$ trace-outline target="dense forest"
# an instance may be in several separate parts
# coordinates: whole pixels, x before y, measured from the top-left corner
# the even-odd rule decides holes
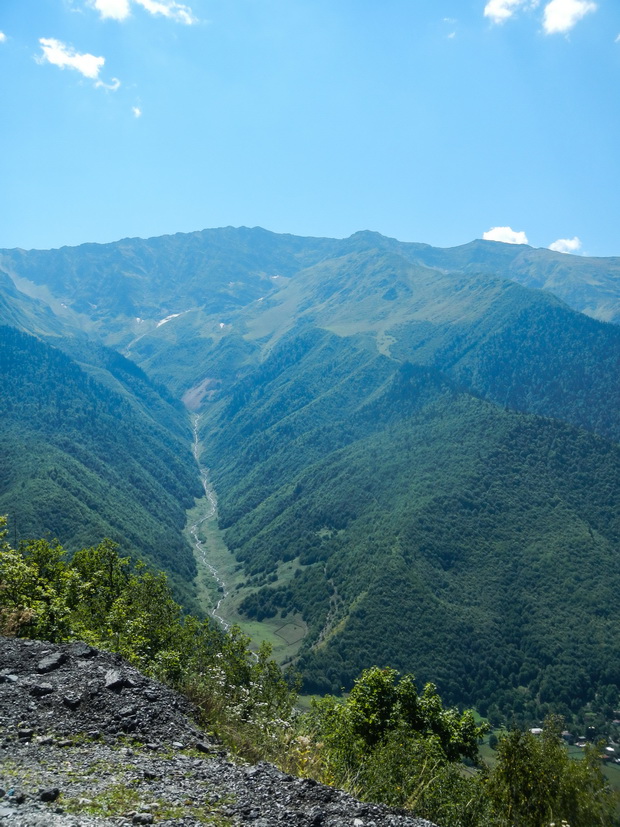
[[[127,549],[168,569],[185,593],[196,571],[191,549],[182,535],[186,511],[201,493],[189,447],[190,433],[183,415],[159,394],[137,366],[116,354],[110,355],[108,367],[143,396],[144,405],[140,406],[138,396],[118,393],[96,380],[60,350],[12,328],[0,327],[0,369],[2,376],[0,410],[3,426],[0,441],[0,511],[8,514],[12,538],[24,539],[46,533],[61,540],[68,549],[76,549],[95,538],[107,537],[124,543]],[[186,432],[177,436],[172,430],[154,422],[145,410],[147,402],[157,414],[168,407],[168,419]],[[120,383],[109,373],[110,384]]]
[[[617,260],[591,259],[482,241],[447,251],[359,232],[347,239],[305,239],[253,229],[227,229],[50,251],[0,251],[0,318],[9,326],[3,330],[3,461],[0,502],[16,538],[49,532],[72,549],[108,536],[162,566],[188,588],[197,570],[182,532],[185,515],[201,491],[190,449],[191,433],[179,400],[199,416],[203,456],[219,498],[219,524],[243,574],[237,585],[235,610],[247,621],[294,619],[306,633],[297,661],[308,691],[337,692],[350,687],[363,669],[376,663],[435,681],[447,702],[474,705],[493,722],[541,720],[549,711],[581,716],[594,709],[614,712],[620,678],[620,626],[613,611],[620,580],[619,544],[620,328],[604,321],[618,319]]]
[[[311,691],[339,691],[367,664],[380,661],[437,681],[448,700],[474,704],[493,717],[515,714],[532,720],[552,708],[572,713],[619,680],[620,633],[613,627],[613,593],[620,584],[619,545],[620,448],[603,438],[552,419],[506,411],[466,391],[435,369],[394,362],[332,335],[311,331],[280,347],[252,378],[241,382],[211,432],[210,450],[227,540],[257,584],[266,583],[245,598],[241,609],[256,619],[299,611],[312,630],[299,664]],[[300,564],[294,580],[282,587],[268,582],[281,562],[294,559]],[[592,640],[606,643],[593,652]]]

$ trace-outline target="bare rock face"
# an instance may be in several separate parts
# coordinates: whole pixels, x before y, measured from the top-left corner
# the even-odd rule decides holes
[[[80,643],[62,645],[0,637],[0,827],[97,827],[101,825],[157,824],[190,827],[205,823],[259,827],[434,827],[429,822],[382,807],[361,803],[342,792],[306,779],[295,778],[264,762],[254,766],[237,766],[193,723],[191,706],[182,696],[146,677],[119,657]]]
[[[52,731],[57,735],[72,736],[97,732],[104,736],[115,738],[125,735],[139,740],[165,742],[176,740],[189,745],[203,736],[191,722],[191,707],[178,694],[144,676],[118,656],[103,652],[81,643],[56,646],[45,642],[6,638],[0,638],[0,705],[2,726],[10,732],[12,727],[26,726],[42,736]]]

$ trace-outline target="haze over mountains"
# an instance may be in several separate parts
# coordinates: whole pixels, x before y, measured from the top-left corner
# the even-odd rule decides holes
[[[445,250],[362,232],[343,240],[301,238],[254,229],[226,229],[49,251],[0,250],[0,320],[2,327],[3,418],[0,510],[18,514],[18,529],[29,535],[49,531],[72,548],[109,536],[175,573],[177,585],[188,587],[196,569],[182,532],[185,511],[200,492],[185,407],[198,414],[205,455],[219,498],[220,519],[228,545],[245,568],[235,608],[245,618],[295,620],[307,630],[297,661],[309,690],[340,690],[366,665],[391,665],[437,682],[446,700],[477,705],[485,713],[535,717],[549,707],[574,711],[620,682],[620,623],[615,610],[620,574],[620,260],[577,257],[485,240]]]

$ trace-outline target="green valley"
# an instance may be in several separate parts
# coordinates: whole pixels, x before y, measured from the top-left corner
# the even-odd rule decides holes
[[[338,692],[370,665],[389,666],[435,682],[448,702],[474,705],[494,722],[540,720],[546,713],[581,714],[603,693],[613,707],[620,681],[620,627],[613,598],[620,586],[620,341],[618,263],[487,241],[445,251],[363,232],[342,240],[300,238],[253,229],[227,229],[50,251],[0,251],[0,318],[4,323],[3,463],[0,506],[31,534],[53,533],[70,549],[108,536],[171,572],[188,606],[199,593],[203,604],[274,644],[278,658],[299,668],[308,692]],[[202,490],[190,449],[193,436],[180,400],[199,421],[202,460],[218,498],[217,515],[192,509]],[[185,513],[206,550],[197,581]],[[209,580],[209,564],[221,574]]]

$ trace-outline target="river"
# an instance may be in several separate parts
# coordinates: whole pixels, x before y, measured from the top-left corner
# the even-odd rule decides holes
[[[189,526],[189,531],[193,541],[196,552],[202,564],[206,567],[217,584],[220,596],[215,606],[210,613],[227,631],[231,625],[219,614],[220,606],[229,593],[225,582],[216,568],[208,559],[207,550],[199,535],[200,527],[207,521],[217,519],[217,496],[209,480],[208,470],[201,464],[200,457],[202,452],[199,436],[199,426],[200,418],[199,414],[192,414],[193,438],[193,454],[199,470],[201,482],[204,490],[206,500],[205,511],[198,520]]]

